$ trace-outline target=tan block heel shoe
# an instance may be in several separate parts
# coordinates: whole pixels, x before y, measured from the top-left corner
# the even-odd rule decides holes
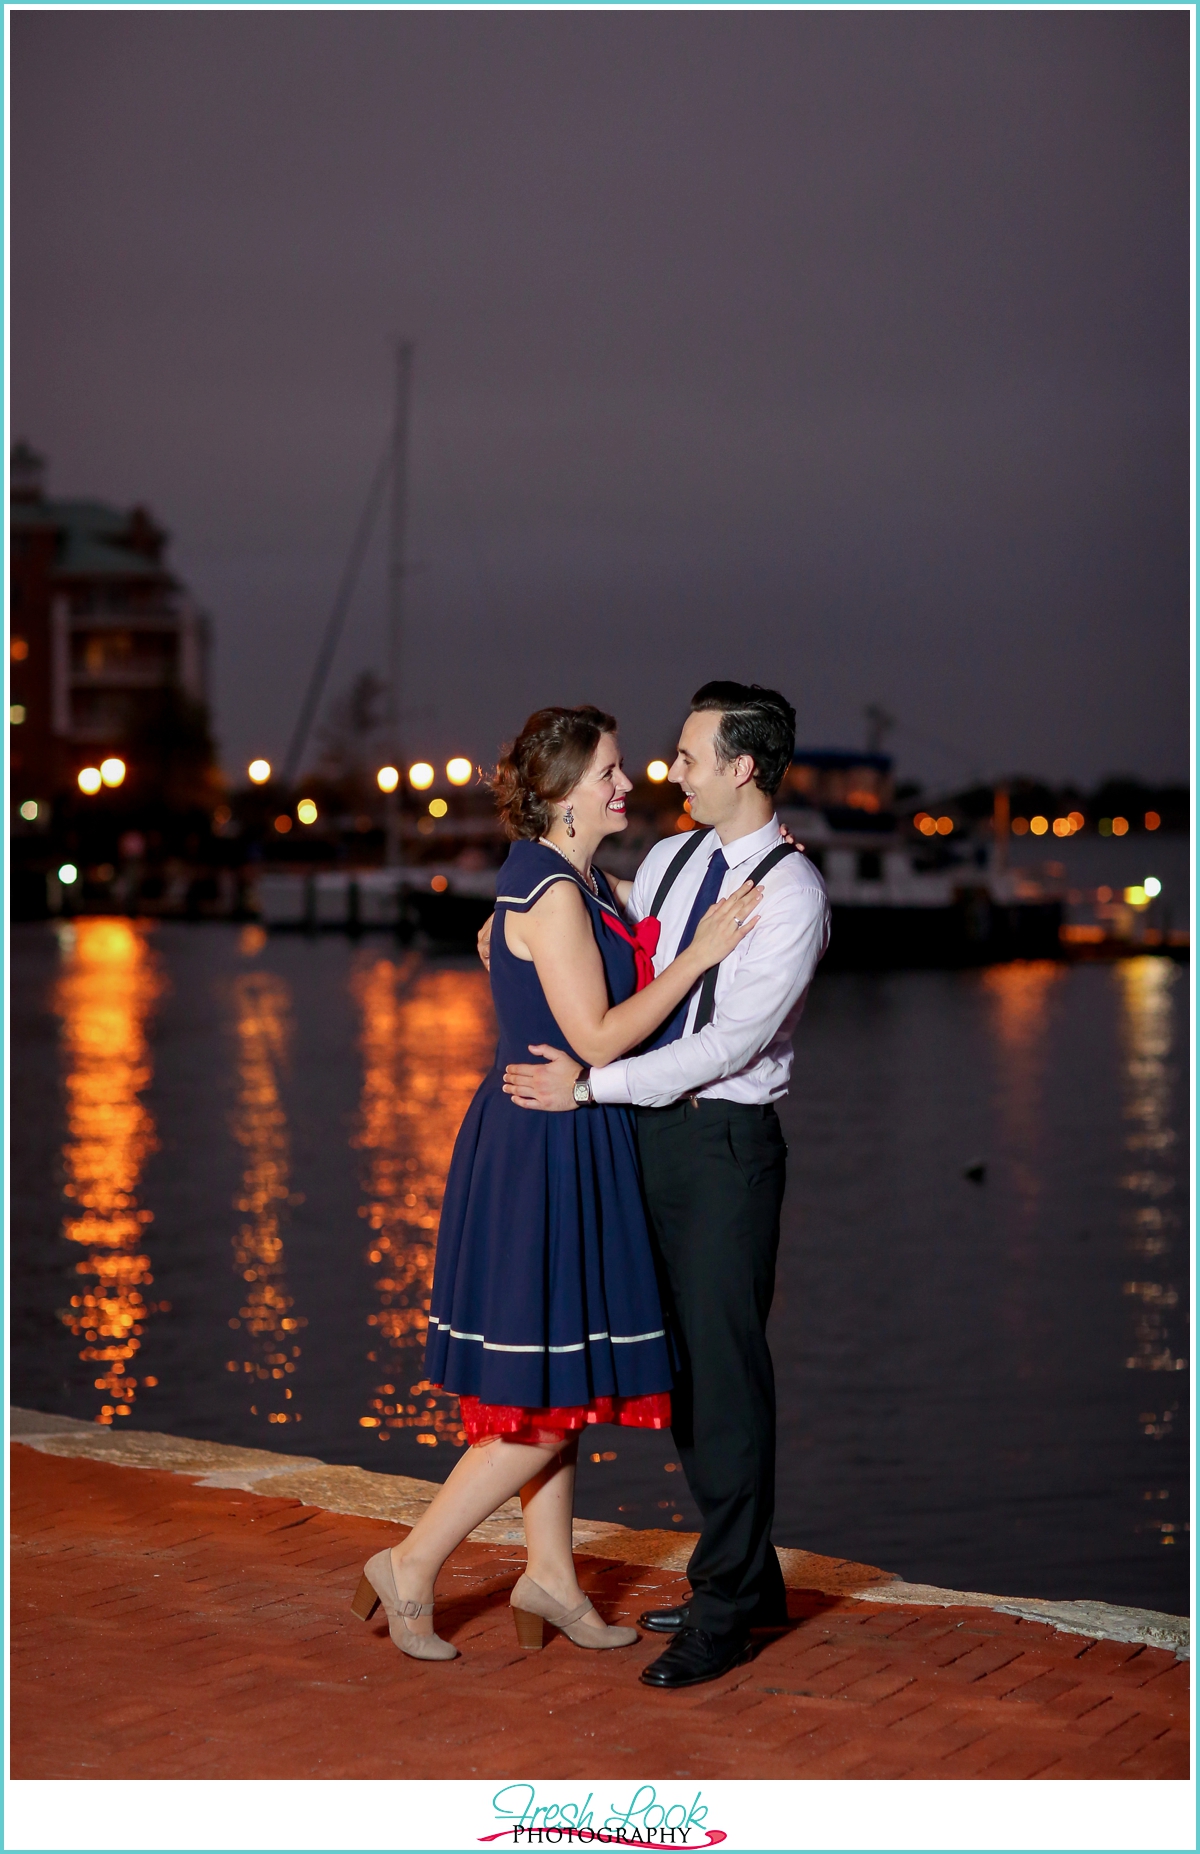
[[[390,1548],[376,1554],[365,1565],[351,1608],[352,1614],[367,1622],[381,1603],[387,1615],[391,1640],[402,1652],[415,1658],[430,1660],[449,1660],[458,1656],[458,1650],[435,1634],[419,1634],[408,1628],[406,1618],[433,1612],[434,1603],[420,1604],[413,1600],[401,1600],[396,1590]]]
[[[512,1593],[510,1599],[519,1646],[528,1649],[540,1649],[544,1644],[544,1630],[547,1623],[556,1628],[577,1646],[592,1649],[612,1649],[631,1645],[639,1639],[634,1628],[604,1625],[588,1599],[569,1610],[559,1603],[527,1575],[523,1573]]]

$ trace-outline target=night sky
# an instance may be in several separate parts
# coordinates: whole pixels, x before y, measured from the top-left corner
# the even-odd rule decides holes
[[[50,457],[50,490],[149,505],[173,533],[172,560],[216,621],[215,718],[227,769],[262,751],[279,763],[390,415],[392,339],[416,339],[405,730],[409,755],[491,757],[534,705],[591,699],[615,709],[633,762],[669,745],[690,690],[713,675],[773,682],[791,694],[808,744],[862,744],[866,702],[890,709],[900,771],[938,786],[1018,770],[1090,782],[1111,769],[1185,778],[1188,764],[1189,21],[1186,11],[952,12],[921,13],[16,13],[12,15],[12,429]],[[383,655],[384,583],[375,550],[329,685],[334,693]]]

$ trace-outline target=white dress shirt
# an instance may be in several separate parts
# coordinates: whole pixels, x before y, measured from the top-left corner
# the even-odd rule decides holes
[[[690,1005],[683,1035],[665,1047],[590,1070],[593,1096],[599,1103],[665,1106],[689,1096],[765,1105],[787,1093],[793,1059],[792,1040],[815,968],[828,945],[830,910],[822,877],[806,857],[798,853],[783,857],[765,877],[757,924],[718,966],[714,1018],[697,1033],[691,1031],[699,1001],[699,987]],[[671,962],[714,850],[722,847],[715,830],[681,870],[662,906],[660,941],[654,959],[656,975]],[[721,886],[721,899],[738,889],[781,837],[778,821],[774,816],[768,825],[723,847],[729,868]],[[648,916],[656,890],[681,841],[676,836],[652,847],[637,873],[627,911],[634,921]]]

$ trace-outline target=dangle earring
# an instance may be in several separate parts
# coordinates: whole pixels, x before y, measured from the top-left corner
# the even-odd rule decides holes
[[[567,833],[569,837],[574,838],[576,834],[574,827],[573,816],[573,807],[567,806],[564,811],[563,818]]]

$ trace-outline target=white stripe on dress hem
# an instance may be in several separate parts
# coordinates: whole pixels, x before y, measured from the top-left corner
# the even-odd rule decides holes
[[[525,1345],[512,1345],[486,1341],[485,1336],[459,1332],[437,1320],[438,1330],[449,1332],[452,1339],[482,1343],[484,1349],[513,1353],[541,1353],[562,1354],[585,1350],[585,1344],[607,1339],[613,1344],[637,1343],[665,1337],[665,1329],[660,1329],[638,1335],[621,1336],[605,1333],[588,1335],[588,1341],[563,1346]]]

